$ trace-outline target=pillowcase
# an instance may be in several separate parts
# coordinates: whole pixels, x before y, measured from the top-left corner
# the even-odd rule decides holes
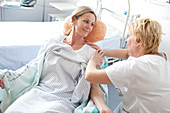
[[[104,39],[106,33],[106,29],[107,29],[105,24],[101,21],[97,19],[92,31],[91,31],[87,37],[85,37],[85,39],[93,43],[96,42],[100,41],[100,40]],[[72,26],[71,17],[69,16],[67,17],[66,18],[64,24],[64,31],[66,34],[69,33],[72,28]]]

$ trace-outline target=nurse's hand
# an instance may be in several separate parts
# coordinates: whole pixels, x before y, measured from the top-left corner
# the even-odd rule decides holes
[[[0,86],[3,90],[4,89],[3,80],[4,79],[0,79]]]
[[[85,40],[85,43],[89,45],[93,48],[97,50],[101,50],[102,52],[102,49],[100,47],[93,43],[87,40]]]

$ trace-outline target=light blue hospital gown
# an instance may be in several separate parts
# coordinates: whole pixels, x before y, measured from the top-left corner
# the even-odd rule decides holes
[[[71,46],[67,47],[68,45],[60,42],[64,47],[69,48],[72,52],[68,54],[61,51],[59,50],[63,48],[56,48],[60,51],[59,55],[64,54],[62,57],[56,58],[55,52],[52,51],[54,51],[56,47],[54,46],[49,49],[51,50],[47,52],[46,60],[44,64],[43,71],[41,76],[39,85],[37,86],[36,86],[19,98],[7,109],[5,113],[72,113],[77,106],[88,99],[88,97],[90,89],[90,84],[89,82],[85,80],[84,76],[80,78],[80,73],[83,73],[80,71],[84,71],[86,70],[81,70],[81,67],[79,62],[78,64],[68,60],[67,58],[72,57],[70,58],[74,60],[72,53],[79,55],[77,56],[79,57],[75,58],[75,62],[79,60],[83,60],[85,66],[85,68],[87,63],[95,51],[95,50],[90,47],[90,46],[85,44],[82,48],[76,51],[72,50]]]

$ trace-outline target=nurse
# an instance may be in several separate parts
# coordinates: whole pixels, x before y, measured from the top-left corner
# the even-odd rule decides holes
[[[162,32],[161,25],[156,21],[149,19],[141,19],[132,23],[129,27],[129,36],[126,41],[127,45],[127,49],[107,50],[97,50],[96,52],[89,62],[86,71],[86,79],[92,83],[103,84],[114,84],[117,89],[119,93],[121,99],[124,106],[124,111],[130,113],[170,113],[170,64],[167,60],[166,55],[158,52],[158,50],[161,40],[161,36]],[[122,58],[127,60],[120,61],[102,70],[96,69],[100,64],[103,55],[111,57],[117,57]],[[101,100],[100,103],[96,103],[96,105],[100,105],[102,102]],[[102,98],[99,95],[95,98]],[[98,47],[93,47],[96,48]]]

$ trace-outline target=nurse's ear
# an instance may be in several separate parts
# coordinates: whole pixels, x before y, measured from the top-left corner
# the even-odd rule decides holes
[[[135,42],[136,46],[141,46],[143,42],[142,41],[141,37],[137,38],[136,38]]]

